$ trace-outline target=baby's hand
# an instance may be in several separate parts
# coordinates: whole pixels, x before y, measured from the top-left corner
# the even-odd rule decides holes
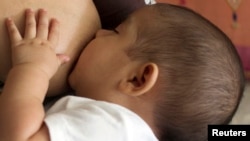
[[[69,57],[65,55],[61,54],[56,54],[54,49],[58,46],[59,30],[59,24],[54,18],[50,21],[45,10],[40,10],[38,14],[38,20],[36,21],[34,12],[30,10],[26,10],[26,16],[25,33],[23,37],[21,35],[13,21],[9,18],[5,21],[8,29],[9,36],[11,41],[12,59],[12,63],[13,67],[23,65],[29,65],[31,69],[39,69],[44,72],[45,72],[49,79],[54,75],[60,66],[62,64],[69,61]]]

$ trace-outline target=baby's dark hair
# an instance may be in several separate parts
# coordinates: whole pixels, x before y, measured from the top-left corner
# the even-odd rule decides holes
[[[139,59],[156,63],[159,67],[159,78],[157,84],[159,88],[159,97],[156,102],[154,111],[155,123],[159,140],[166,141],[207,141],[207,125],[212,124],[228,124],[231,120],[239,104],[244,90],[245,80],[241,62],[234,46],[228,37],[220,30],[210,22],[198,14],[189,9],[178,6],[158,3],[158,4],[145,7],[151,9],[150,20],[139,27],[138,36],[136,43],[128,52],[129,56],[134,59]]]

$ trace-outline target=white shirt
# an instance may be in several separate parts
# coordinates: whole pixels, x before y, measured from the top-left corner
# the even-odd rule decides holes
[[[157,2],[154,0],[144,0],[147,5],[155,4]]]
[[[51,141],[156,141],[158,140],[150,128],[143,119],[133,112],[119,105],[106,102],[102,101],[98,101],[86,98],[73,96],[66,96],[55,103],[48,111],[45,118],[45,122],[49,130]]]

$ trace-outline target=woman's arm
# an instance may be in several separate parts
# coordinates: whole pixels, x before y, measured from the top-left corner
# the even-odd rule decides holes
[[[59,23],[55,20],[49,20],[46,11],[42,10],[39,11],[39,17],[36,25],[35,13],[30,10],[26,10],[26,25],[24,37],[23,35],[22,37],[11,18],[6,21],[11,42],[12,62],[13,66],[10,71],[0,99],[0,136],[2,140],[11,141],[21,141],[34,140],[49,139],[49,137],[47,129],[43,122],[44,116],[43,101],[47,92],[50,80],[62,64],[69,61],[69,57],[61,54],[59,55],[55,53],[58,42],[59,31],[58,26]]]

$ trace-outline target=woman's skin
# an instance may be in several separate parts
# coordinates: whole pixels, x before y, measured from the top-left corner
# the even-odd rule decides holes
[[[9,71],[11,67],[10,40],[9,40],[6,27],[4,22],[7,17],[11,17],[17,25],[21,32],[24,33],[24,18],[23,16],[26,9],[29,8],[36,12],[40,9],[46,9],[50,18],[56,18],[60,23],[60,29],[59,46],[56,51],[58,53],[64,53],[70,57],[70,62],[62,66],[55,76],[51,79],[49,88],[47,96],[52,96],[61,94],[70,90],[67,81],[67,77],[73,66],[81,51],[85,46],[93,37],[95,33],[100,27],[100,22],[98,14],[94,4],[93,4],[92,0],[42,0],[38,1],[30,0],[7,0],[5,1],[0,1],[0,66],[0,81],[4,82]]]

